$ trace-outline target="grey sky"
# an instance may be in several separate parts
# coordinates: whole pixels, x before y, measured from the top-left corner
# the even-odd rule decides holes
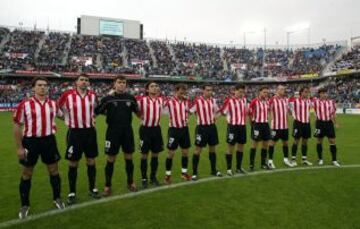
[[[49,23],[50,29],[58,30],[75,31],[76,18],[82,14],[89,15],[140,20],[144,25],[145,37],[174,39],[181,40],[198,41],[216,43],[228,43],[232,41],[236,43],[243,43],[243,32],[253,26],[257,27],[266,26],[268,43],[273,44],[277,43],[286,44],[286,35],[284,28],[293,24],[306,21],[310,22],[311,26],[310,38],[312,43],[322,42],[323,37],[328,41],[346,40],[351,36],[360,35],[360,0],[354,0],[241,0],[184,0],[180,1],[166,0],[147,1],[143,0],[103,0],[99,1],[69,0],[56,1],[44,0],[35,0],[31,1],[21,0],[0,1],[0,25],[16,26],[22,21],[25,27],[32,27],[36,22],[38,28],[46,28]],[[307,42],[308,37],[307,32],[303,31],[291,35],[291,42],[303,44]],[[263,43],[263,37],[262,33],[247,34],[247,44]]]

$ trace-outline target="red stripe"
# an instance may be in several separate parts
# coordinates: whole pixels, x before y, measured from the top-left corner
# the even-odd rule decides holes
[[[54,119],[54,117],[57,113],[57,109],[56,105],[52,102],[50,101],[49,103],[50,107],[49,105],[50,109],[50,122],[51,128],[50,126],[51,130],[49,130],[53,133],[57,132],[56,131],[56,126],[53,119]]]
[[[40,104],[41,110],[41,115],[42,125],[41,123],[42,127],[41,129],[42,131],[41,136],[46,136],[46,126],[47,128],[46,119],[46,113],[45,109],[46,103],[45,103],[41,105]]]
[[[77,105],[77,95],[75,94],[72,95],[73,105],[74,120],[74,124],[73,126],[74,128],[78,128],[79,124],[78,126],[78,119],[77,114],[78,110]],[[71,120],[71,117],[70,118]]]
[[[37,128],[36,121],[37,117],[36,116],[35,103],[32,99],[30,102],[31,115],[32,119],[32,136],[36,136],[36,132]]]
[[[93,94],[89,97],[89,113],[90,117],[89,115],[90,119],[89,117],[90,122],[89,127],[93,127],[94,116],[93,111],[93,103],[94,105],[93,101],[96,101],[96,96],[97,95]]]
[[[87,125],[86,118],[86,113],[85,100],[89,98],[88,97],[87,95],[83,97],[81,97],[81,103],[82,119],[82,124],[84,128],[89,127],[91,127]]]

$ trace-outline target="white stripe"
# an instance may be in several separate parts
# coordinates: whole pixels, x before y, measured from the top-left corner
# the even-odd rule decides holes
[[[80,96],[77,96],[76,94],[76,102],[75,106],[77,106],[77,114],[78,128],[84,128],[83,123],[84,120],[82,118],[82,111],[83,113],[82,109],[81,100]]]
[[[36,135],[37,137],[41,137],[42,129],[43,128],[42,124],[41,107],[37,102],[34,102],[36,114]]]
[[[90,107],[90,99],[92,99],[88,96],[86,96],[85,99],[85,109],[86,127],[89,128],[91,127],[91,122],[90,118],[91,114]]]
[[[26,112],[27,121],[27,125],[28,129],[27,133],[24,134],[29,137],[32,136],[32,116],[31,112],[30,101],[26,102],[25,101],[24,112]]]
[[[52,120],[50,120],[50,115],[51,117],[50,113],[52,112],[51,110],[50,103],[52,102],[48,102],[46,103],[45,104],[45,110],[46,124],[46,128],[45,135],[47,136],[52,134]]]
[[[190,186],[197,184],[204,183],[226,179],[242,178],[254,176],[265,175],[279,173],[291,172],[307,170],[337,169],[356,168],[360,168],[360,164],[352,164],[350,165],[344,165],[340,167],[330,166],[299,167],[295,168],[287,168],[272,170],[251,172],[244,175],[236,175],[232,177],[227,176],[221,177],[209,177],[199,180],[195,182],[187,182],[175,183],[175,184],[146,189],[141,191],[123,194],[97,200],[85,202],[68,207],[62,210],[57,209],[44,212],[39,214],[31,215],[26,219],[21,220],[17,219],[6,221],[0,223],[0,228],[23,224],[27,222],[33,221],[55,215],[58,215],[66,212],[84,208],[86,207],[104,203],[112,202],[117,200],[126,199],[160,191],[165,190],[177,188],[177,187]]]

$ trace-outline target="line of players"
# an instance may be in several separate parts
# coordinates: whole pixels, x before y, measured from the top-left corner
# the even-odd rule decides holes
[[[88,89],[90,84],[88,75],[80,75],[75,82],[75,89],[64,92],[57,102],[48,98],[48,83],[46,78],[35,78],[32,82],[34,96],[22,100],[14,114],[14,133],[18,158],[23,167],[19,188],[21,203],[19,218],[27,218],[30,207],[29,197],[33,170],[39,157],[47,165],[53,193],[54,204],[59,209],[66,207],[60,197],[61,182],[58,169],[58,162],[61,158],[57,146],[55,135],[56,131],[55,118],[58,117],[64,120],[68,128],[66,142],[67,146],[65,158],[69,161],[68,175],[69,191],[67,201],[69,205],[76,203],[77,168],[83,153],[86,157],[89,193],[92,198],[97,199],[101,197],[95,185],[96,177],[95,157],[99,156],[95,126],[95,116],[102,114],[106,116],[107,129],[105,139],[105,151],[106,155],[104,196],[111,196],[112,176],[116,159],[121,147],[124,154],[128,188],[131,192],[137,190],[133,177],[134,167],[132,155],[135,151],[134,136],[132,126],[132,114],[135,113],[141,120],[141,126],[139,131],[141,156],[140,166],[142,179],[142,188],[147,188],[149,183],[156,186],[161,185],[157,178],[158,156],[164,147],[160,124],[160,120],[163,113],[169,114],[169,122],[167,147],[168,151],[165,164],[166,170],[164,184],[171,184],[171,175],[174,153],[180,145],[181,151],[181,178],[186,181],[198,180],[198,167],[202,150],[208,146],[211,174],[218,177],[222,176],[216,165],[217,158],[216,147],[219,142],[216,120],[221,114],[227,117],[227,150],[226,155],[227,175],[233,176],[232,163],[233,154],[237,155],[235,173],[246,173],[242,166],[243,155],[246,142],[246,123],[249,115],[251,130],[250,171],[255,170],[255,159],[257,146],[261,142],[261,169],[275,169],[273,156],[276,143],[281,139],[285,165],[291,167],[297,166],[296,158],[298,146],[301,140],[302,165],[313,165],[307,159],[307,140],[311,137],[310,118],[310,107],[314,108],[316,116],[316,126],[315,135],[317,142],[318,164],[323,166],[322,151],[323,137],[328,137],[333,166],[340,166],[336,158],[335,130],[334,126],[336,106],[333,100],[328,99],[325,89],[320,89],[318,98],[310,99],[310,91],[308,87],[301,88],[298,97],[287,99],[285,86],[279,85],[275,95],[268,100],[269,90],[267,86],[261,86],[257,97],[248,104],[244,85],[237,84],[222,106],[218,108],[211,85],[202,85],[202,94],[191,103],[187,96],[187,86],[183,84],[176,84],[173,96],[167,99],[163,98],[157,83],[152,81],[145,84],[146,96],[135,97],[126,92],[127,83],[126,78],[120,76],[114,79],[114,90],[99,103],[95,93]],[[192,157],[192,176],[188,172],[189,150],[191,145],[188,124],[188,116],[195,112],[197,119],[195,134],[195,150]],[[291,150],[292,156],[290,161],[289,156],[288,137],[289,133],[288,118],[290,112],[294,118],[293,131],[294,143]],[[150,157],[150,180],[147,175],[148,165],[148,157]],[[271,126],[267,123],[271,115]]]

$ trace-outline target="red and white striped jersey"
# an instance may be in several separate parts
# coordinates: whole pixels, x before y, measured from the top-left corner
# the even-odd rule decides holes
[[[328,99],[323,100],[316,98],[314,98],[313,101],[314,108],[316,115],[317,120],[326,121],[330,121],[335,116],[336,112],[336,104],[334,100]]]
[[[253,122],[258,123],[266,123],[268,122],[269,104],[267,100],[262,100],[258,97],[252,100],[249,107],[249,112],[251,116]]]
[[[215,115],[218,110],[218,107],[215,99],[213,98],[206,99],[202,96],[195,98],[192,105],[191,106],[190,110],[191,114],[196,112],[197,116],[197,125],[210,125],[215,123]]]
[[[223,106],[219,110],[222,114],[227,116],[227,120],[228,124],[233,125],[246,125],[246,114],[248,111],[248,105],[245,97],[243,98],[238,98],[234,96],[233,96],[226,99]]]
[[[284,97],[274,96],[269,100],[270,110],[270,111],[272,115],[271,125],[271,129],[277,130],[282,129],[288,129],[288,118],[289,106],[289,102],[288,98]]]
[[[149,96],[144,96],[136,98],[138,99],[137,101],[139,106],[142,119],[142,125],[146,127],[154,127],[159,126],[161,114],[162,114],[162,110],[164,105],[164,100],[162,97],[158,97],[154,99]]]
[[[94,109],[97,103],[97,97],[94,91],[87,91],[86,96],[81,96],[76,89],[72,89],[74,90],[69,90],[63,93],[58,102],[60,108],[64,111],[65,124],[70,128],[89,128],[93,127],[94,115]]]
[[[62,114],[56,102],[47,98],[43,103],[34,97],[31,98],[23,100],[18,106],[15,112],[13,118],[14,122],[20,125],[24,123],[23,135],[26,137],[43,137],[55,134],[57,129],[56,130],[55,117],[57,116],[61,116]]]
[[[312,106],[312,104],[311,99],[307,98],[303,98],[299,97],[295,98],[296,97],[292,97],[289,101],[289,104],[292,111],[292,115],[295,120],[302,123],[309,123],[310,121],[310,109]]]
[[[165,102],[165,106],[164,107],[168,110],[169,114],[169,127],[180,128],[187,127],[188,123],[188,119],[189,109],[190,107],[189,100],[180,100],[173,96]]]

